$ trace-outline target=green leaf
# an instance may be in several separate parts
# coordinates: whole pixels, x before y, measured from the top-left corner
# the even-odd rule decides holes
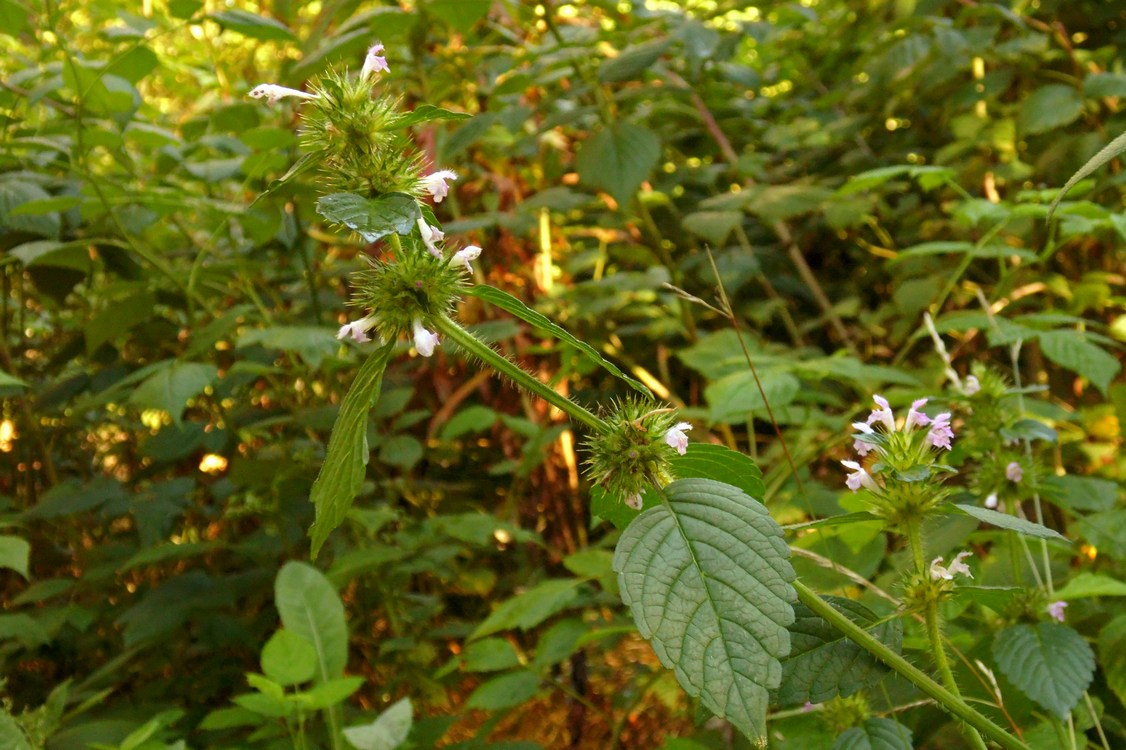
[[[499,289],[485,284],[478,284],[466,290],[468,294],[479,298],[550,334],[557,339],[577,349],[591,361],[625,382],[637,391],[651,398],[652,394],[646,386],[627,375],[616,366],[601,356],[593,347],[574,336],[537,311],[531,309],[518,299]]]
[[[1061,84],[1049,84],[1038,89],[1027,98],[1022,105],[1018,120],[1018,124],[1022,132],[1029,135],[1043,133],[1068,124],[1076,120],[1082,113],[1084,105],[1083,97],[1074,87]]]
[[[413,710],[409,698],[403,698],[388,708],[371,724],[348,727],[343,730],[345,738],[358,750],[395,750],[405,741],[413,725]]]
[[[1126,582],[1109,576],[1099,574],[1083,572],[1078,574],[1063,587],[1055,592],[1055,598],[1063,600],[1072,600],[1104,596],[1126,596]]]
[[[393,341],[373,352],[358,373],[343,401],[332,431],[324,463],[313,485],[310,498],[316,509],[315,521],[310,531],[312,542],[312,553],[314,558],[331,531],[342,523],[362,485],[369,455],[366,432],[369,410],[378,396],[384,370],[393,352]]]
[[[614,554],[606,550],[596,549],[584,549],[567,556],[562,561],[567,570],[579,577],[591,579],[606,577],[613,573],[612,563]]]
[[[482,684],[472,692],[465,704],[465,708],[495,711],[516,706],[532,698],[539,689],[539,677],[535,673],[525,670],[522,670],[494,678]]]
[[[10,180],[0,181],[0,229],[18,230],[56,239],[61,232],[61,216],[57,213],[41,214],[22,216],[14,212],[17,208],[25,204],[47,200],[51,196],[41,187],[33,183]]]
[[[965,504],[954,504],[953,507],[968,515],[995,526],[1037,538],[1050,539],[1071,543],[1068,539],[1054,530],[1037,523],[1011,515],[986,508]]]
[[[762,473],[754,460],[743,454],[721,445],[698,442],[690,442],[685,455],[671,458],[672,469],[676,477],[681,479],[692,478],[710,479],[728,484],[741,490],[750,497],[759,500],[765,496],[765,487]]]
[[[0,536],[0,567],[14,570],[26,579],[29,579],[28,570],[30,551],[30,544],[24,539],[19,536]]]
[[[257,345],[270,349],[296,353],[313,368],[319,367],[325,358],[332,356],[339,349],[339,344],[333,332],[328,328],[317,326],[272,326],[264,328],[249,330],[242,334],[237,341],[237,349]]]
[[[742,223],[744,216],[741,211],[698,211],[685,215],[682,221],[683,228],[717,246],[722,246],[731,232]]]
[[[285,25],[275,19],[260,16],[247,11],[235,9],[209,14],[207,17],[220,24],[224,29],[236,32],[244,36],[265,41],[295,41],[296,37]]]
[[[520,665],[520,658],[512,644],[502,638],[493,638],[483,639],[469,643],[461,657],[464,669],[470,672],[485,672],[498,671],[511,668]]]
[[[113,301],[87,324],[84,330],[87,356],[93,354],[102,345],[113,341],[137,325],[151,319],[156,301],[155,295],[149,292],[143,292],[123,299]]]
[[[657,38],[626,47],[618,55],[603,62],[600,66],[598,72],[599,80],[605,83],[610,82],[617,82],[635,79],[650,68],[671,44],[672,40],[668,38]]]
[[[884,665],[842,634],[826,621],[799,603],[794,606],[795,622],[790,626],[791,648],[789,656],[782,660],[783,675],[781,684],[775,694],[775,700],[781,707],[823,702],[838,696],[846,697],[874,684],[889,671]],[[828,603],[898,653],[902,643],[902,624],[897,618],[878,624],[877,616],[859,603],[841,597],[824,597]]]
[[[766,402],[775,410],[794,402],[801,389],[801,381],[790,373],[778,370],[759,371],[762,393],[752,373],[745,370],[725,376],[705,387],[705,396],[710,407],[709,417],[713,422],[734,423],[744,422],[754,413],[765,419]],[[764,402],[763,392],[767,398]]]
[[[1112,381],[1121,369],[1121,365],[1115,357],[1097,346],[1089,342],[1082,332],[1070,330],[1057,330],[1039,334],[1040,347],[1045,357],[1059,365],[1073,371],[1086,378],[1106,395]]]
[[[475,24],[486,16],[492,4],[492,0],[429,0],[427,7],[428,11],[440,18],[456,30],[464,34],[470,31]]]
[[[577,587],[583,582],[573,579],[546,580],[545,581],[503,603],[469,635],[472,640],[504,630],[519,628],[526,631],[538,625],[551,616],[571,605],[578,596]]]
[[[1055,504],[1068,510],[1105,511],[1115,507],[1119,493],[1118,484],[1112,481],[1070,474],[1062,476],[1050,476],[1041,481],[1041,487],[1046,498]]]
[[[463,120],[473,117],[468,113],[456,112],[429,104],[419,104],[411,111],[398,116],[387,126],[386,130],[400,129],[424,122],[443,120]]]
[[[26,382],[7,373],[0,369],[0,388],[25,388],[30,387]]]
[[[1063,720],[1076,705],[1093,678],[1095,667],[1094,654],[1082,636],[1070,627],[1054,622],[1043,622],[1035,625],[1021,624],[1011,626],[997,634],[992,647],[993,656],[1004,675],[1017,687],[1040,705]]]
[[[1103,627],[1099,633],[1097,644],[1100,660],[1100,667],[1106,676],[1107,684],[1124,704],[1126,704],[1126,614],[1120,614]]]
[[[288,630],[282,629],[275,632],[263,648],[261,655],[261,666],[264,674],[272,681],[283,686],[293,686],[313,680],[317,670],[317,654],[310,642],[303,637]]]
[[[1126,96],[1126,75],[1107,73],[1097,73],[1087,75],[1083,82],[1084,94],[1089,97],[1121,97]]]
[[[15,37],[17,37],[30,27],[30,9],[16,0],[0,0],[0,33]],[[0,739],[4,734],[0,732]]]
[[[840,735],[832,746],[832,750],[912,750],[912,732],[906,727],[891,719],[875,717],[866,720],[862,726],[850,728]]]
[[[1126,132],[1114,139],[1084,164],[1075,174],[1071,176],[1053,200],[1049,208],[1046,220],[1049,224],[1059,204],[1067,194],[1071,190],[1081,181],[1114,159],[1126,149]]]
[[[171,415],[174,423],[179,424],[183,412],[190,400],[199,395],[214,383],[218,373],[217,367],[210,364],[190,362],[173,362],[168,366],[158,371],[142,382],[129,398],[129,402],[143,409],[149,408],[162,410]]]
[[[649,640],[663,665],[673,669],[681,686],[714,713],[729,720],[752,740],[766,735],[765,716],[771,690],[779,686],[782,674],[781,660],[790,650],[789,626],[794,622],[794,574],[781,530],[761,504],[734,487],[710,480],[684,479],[664,487],[664,502],[638,516],[620,538],[615,557],[622,599],[630,607],[641,634]]]
[[[606,189],[620,206],[626,206],[659,160],[661,153],[661,145],[657,136],[647,128],[626,122],[618,122],[594,135],[584,143],[575,160],[575,167],[582,181],[593,187]]]
[[[348,634],[342,601],[330,582],[319,570],[305,563],[291,561],[285,564],[278,573],[275,585],[275,599],[284,629],[310,643],[316,653],[316,677],[319,682],[326,682],[341,676],[347,662]]]
[[[404,193],[389,193],[370,200],[351,193],[336,193],[319,198],[315,209],[327,220],[347,227],[355,231],[367,242],[373,242],[392,233],[408,236],[422,215],[418,202],[415,198]]]
[[[33,750],[32,746],[18,723],[4,710],[0,708],[0,746],[8,750]]]
[[[307,707],[311,709],[330,709],[341,703],[363,686],[365,679],[361,677],[343,677],[329,680],[316,685],[304,695]]]

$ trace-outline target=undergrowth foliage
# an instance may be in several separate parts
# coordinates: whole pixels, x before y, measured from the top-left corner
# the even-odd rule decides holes
[[[926,4],[621,2],[525,3],[485,0],[237,7],[179,0],[134,9],[104,1],[5,6],[0,183],[0,455],[12,458],[1,474],[0,746],[24,750],[236,748],[813,748],[1113,748],[1126,741],[1126,634],[1122,487],[1124,219],[1117,159],[1126,147],[1120,11],[1111,3]]]

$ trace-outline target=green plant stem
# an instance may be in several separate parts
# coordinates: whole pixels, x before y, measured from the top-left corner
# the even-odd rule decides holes
[[[959,696],[944,687],[880,641],[832,607],[817,594],[799,581],[794,581],[794,586],[801,602],[851,640],[891,668],[937,702],[944,709],[1007,750],[1030,750],[1025,744],[970,706]],[[984,743],[979,736],[974,746],[985,748]]]
[[[557,392],[471,334],[446,315],[440,315],[433,319],[434,325],[440,332],[499,373],[534,395],[538,396],[565,413],[572,419],[597,432],[603,432],[608,428],[600,418]]]

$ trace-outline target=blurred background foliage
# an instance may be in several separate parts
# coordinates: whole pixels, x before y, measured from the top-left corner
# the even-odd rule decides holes
[[[299,157],[293,106],[263,107],[245,94],[262,81],[298,87],[331,65],[356,67],[374,38],[385,43],[392,72],[380,84],[404,99],[471,113],[471,120],[422,126],[413,135],[428,160],[461,176],[438,212],[448,234],[485,247],[478,276],[518,296],[615,360],[698,425],[692,439],[722,443],[752,455],[764,470],[765,501],[782,524],[841,513],[845,431],[877,391],[907,397],[941,391],[945,369],[922,322],[929,310],[961,374],[974,362],[1010,370],[1016,343],[1021,383],[1039,388],[1026,407],[1059,435],[1037,455],[1060,480],[1046,520],[1076,542],[1051,551],[1061,579],[1080,573],[1120,579],[1126,544],[1121,447],[1126,391],[1120,371],[1126,331],[1124,174],[1116,161],[1068,194],[1051,229],[1044,219],[1057,187],[1126,127],[1126,12],[1113,0],[737,2],[733,0],[402,0],[398,2],[0,0],[0,335],[0,587],[0,647],[7,712],[0,733],[26,733],[31,747],[292,747],[280,724],[229,710],[278,624],[274,585],[284,562],[308,557],[309,495],[338,405],[364,353],[335,340],[360,256],[382,250],[323,230],[313,209],[317,186],[304,178],[262,195]],[[591,519],[580,438],[556,414],[446,352],[426,361],[403,348],[369,422],[369,478],[357,507],[318,560],[348,611],[348,673],[365,678],[342,710],[358,718],[410,696],[418,716],[411,738],[416,747],[607,747],[736,747],[741,740],[699,717],[622,612],[609,562],[615,531]],[[462,319],[559,390],[594,405],[628,392],[565,346],[470,299]],[[1080,731],[1099,713],[1112,742],[1125,742],[1126,627],[1106,583],[1071,606],[1068,621],[1100,649],[1102,663]],[[899,558],[880,528],[861,523],[793,541],[890,587]],[[817,718],[789,719],[780,705],[778,747],[831,748],[837,729]],[[1006,616],[975,601],[951,636],[974,659],[988,653],[988,631]],[[960,740],[939,711],[922,708],[910,723],[919,747],[955,747]],[[742,333],[799,472],[796,482],[747,367],[732,321]],[[1048,749],[1062,742],[1031,706],[1015,701],[1009,718]],[[933,537],[935,555],[963,544],[969,530],[949,524]],[[830,589],[850,582],[798,559],[799,573]],[[874,706],[902,703],[911,692],[895,682],[868,697]],[[716,310],[717,276],[731,301],[733,320]],[[155,717],[165,717],[138,743],[122,741]]]

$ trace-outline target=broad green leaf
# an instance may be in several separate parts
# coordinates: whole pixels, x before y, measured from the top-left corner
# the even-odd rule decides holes
[[[292,686],[311,681],[317,673],[317,653],[307,639],[288,630],[280,629],[267,642],[262,650],[260,661],[263,672],[269,679],[282,686]]]
[[[365,682],[364,677],[340,677],[317,684],[304,695],[306,706],[311,709],[332,709],[356,692]]]
[[[279,571],[275,585],[275,599],[284,629],[313,645],[316,655],[316,677],[319,682],[326,682],[342,675],[347,661],[348,633],[342,601],[330,582],[320,571],[308,564],[299,562],[288,562]]]
[[[967,504],[956,504],[952,506],[960,511],[977,519],[995,526],[1038,538],[1051,539],[1070,543],[1068,539],[1054,530],[1037,523],[1011,515],[986,508]]]
[[[0,388],[12,387],[15,388],[26,388],[30,386],[26,382],[7,373],[0,369]]]
[[[12,0],[0,0],[0,34],[17,37],[30,27],[30,9],[23,3]],[[4,737],[0,731],[0,738]]]
[[[30,551],[30,544],[21,537],[4,535],[0,537],[0,568],[7,568],[17,572],[26,579],[29,579],[28,570]]]
[[[429,104],[419,104],[411,111],[397,117],[387,126],[387,130],[400,129],[420,123],[441,120],[459,120],[468,119],[473,116],[468,113],[453,111]]]
[[[33,183],[13,180],[0,181],[0,229],[19,230],[51,238],[57,238],[61,230],[61,218],[58,213],[27,215],[21,215],[14,213],[16,209],[24,204],[48,200],[51,196],[41,187]]]
[[[722,246],[732,231],[742,223],[744,216],[741,211],[697,211],[684,216],[682,223],[683,228],[717,246]]]
[[[1107,683],[1122,702],[1126,705],[1126,614],[1120,614],[1112,620],[1100,630],[1097,643],[1100,660],[1100,667],[1106,676]]]
[[[661,153],[661,143],[653,132],[642,126],[620,121],[596,133],[584,143],[575,160],[575,167],[583,183],[606,190],[621,207],[627,205],[659,160]]]
[[[297,38],[285,25],[275,19],[261,16],[244,10],[233,9],[226,11],[212,13],[207,16],[218,23],[225,29],[230,30],[251,38],[267,41],[293,41]]]
[[[470,672],[484,672],[499,671],[520,665],[520,659],[514,647],[506,639],[493,637],[472,642],[467,645],[461,657],[463,668]]]
[[[475,24],[486,16],[492,4],[492,0],[428,0],[427,7],[428,11],[444,21],[456,30],[464,34],[470,31]]]
[[[333,193],[317,200],[316,211],[328,221],[345,226],[355,231],[367,242],[373,242],[392,233],[408,236],[422,215],[417,199],[403,193],[389,193],[376,198],[368,199],[352,193]]]
[[[564,557],[563,563],[567,570],[579,577],[594,579],[605,577],[613,573],[612,563],[614,554],[606,550],[596,549],[585,549]]]
[[[1004,675],[1017,687],[1040,705],[1063,720],[1076,705],[1091,682],[1095,669],[1095,660],[1092,650],[1080,634],[1071,628],[1055,622],[1043,622],[1035,625],[1021,624],[1011,626],[997,634],[992,647],[993,656]]]
[[[315,155],[311,153],[305,153],[282,176],[272,181],[263,192],[256,196],[249,208],[253,208],[261,200],[279,190],[294,180],[299,176],[315,168],[318,164]]]
[[[789,628],[791,639],[791,652],[782,662],[783,674],[781,683],[775,694],[775,701],[782,706],[798,706],[807,702],[820,703],[838,696],[846,697],[874,684],[888,672],[886,667],[801,603],[794,605],[795,621]],[[851,600],[838,597],[826,597],[828,603],[898,653],[902,643],[902,624],[897,618],[876,625],[878,618],[867,608]]]
[[[174,422],[178,424],[189,401],[202,393],[215,382],[219,371],[214,365],[194,362],[173,362],[168,366],[158,371],[141,383],[129,398],[129,402],[141,408],[159,409],[170,414]]]
[[[601,356],[593,347],[574,336],[537,311],[531,309],[518,299],[501,290],[485,284],[478,284],[466,290],[468,294],[475,296],[493,305],[550,334],[559,340],[576,348],[591,361],[625,382],[639,392],[652,397],[650,390],[638,381],[627,375],[616,366]]]
[[[104,344],[112,342],[135,326],[151,319],[156,301],[155,295],[147,291],[118,300],[113,301],[103,310],[92,318],[84,330],[87,355],[91,355]]]
[[[833,744],[832,750],[912,750],[912,731],[906,727],[891,719],[875,717],[865,720],[862,726],[850,728],[841,734]]]
[[[668,38],[657,38],[626,47],[618,55],[603,62],[598,69],[598,79],[603,82],[617,82],[635,79],[650,68],[671,44],[672,40]]]
[[[348,727],[343,730],[345,738],[358,750],[395,750],[405,741],[413,725],[413,710],[409,698],[403,698],[390,706],[371,724]]]
[[[1116,357],[1088,341],[1082,332],[1070,330],[1057,330],[1039,334],[1040,347],[1045,357],[1057,364],[1071,370],[1088,379],[1106,396],[1111,382],[1120,371],[1121,366]]]
[[[915,178],[925,190],[930,190],[955,176],[954,170],[947,167],[926,166],[897,165],[873,169],[853,176],[842,186],[837,191],[838,195],[845,196],[880,186],[890,180],[904,176]]]
[[[0,746],[8,750],[33,750],[32,746],[18,723],[4,709],[0,709]]]
[[[790,650],[789,626],[794,622],[794,574],[782,533],[765,508],[740,490],[712,480],[682,479],[665,486],[663,503],[640,514],[623,533],[614,558],[622,599],[630,608],[641,635],[649,639],[662,664],[674,670],[680,684],[714,713],[729,720],[752,740],[765,736],[769,691],[779,686],[782,674],[781,660]]]
[[[1118,501],[1120,487],[1114,481],[1069,474],[1062,476],[1050,476],[1041,481],[1041,488],[1046,498],[1058,506],[1073,511],[1105,511],[1114,508]]]
[[[1018,123],[1022,132],[1029,135],[1043,133],[1068,124],[1077,119],[1082,113],[1084,105],[1083,97],[1074,87],[1061,84],[1050,84],[1041,87],[1034,92],[1023,102],[1018,119]]]
[[[710,479],[725,483],[741,490],[750,497],[759,500],[765,496],[765,489],[762,472],[754,461],[747,456],[724,446],[700,442],[690,442],[685,455],[677,455],[671,459],[673,471],[677,478],[693,478]]]
[[[311,366],[315,368],[319,367],[325,358],[332,356],[339,349],[339,343],[331,330],[321,326],[270,326],[270,327],[248,330],[239,337],[236,347],[241,348],[258,345],[264,348],[296,353]]]
[[[497,412],[488,407],[476,404],[461,409],[447,422],[442,426],[440,434],[443,440],[453,440],[468,434],[478,433],[492,427],[498,420]]]
[[[538,625],[551,616],[571,605],[578,596],[577,588],[583,582],[573,579],[562,579],[545,581],[503,603],[469,635],[471,640],[483,637],[504,630],[516,628],[526,631]]]
[[[362,485],[369,456],[366,431],[369,410],[378,396],[384,370],[393,352],[394,342],[389,342],[371,354],[358,373],[343,401],[331,434],[325,460],[311,490],[311,498],[316,510],[315,521],[310,531],[312,542],[312,555],[316,555],[331,531],[342,523]]]
[[[723,377],[705,387],[705,396],[710,406],[709,418],[714,422],[731,423],[744,422],[753,414],[765,419],[767,402],[773,410],[793,403],[801,389],[801,381],[790,373],[778,370],[759,370],[762,392],[752,372],[745,370]]]
[[[1055,592],[1055,598],[1062,600],[1072,600],[1095,597],[1110,596],[1117,597],[1126,596],[1126,582],[1106,575],[1084,572],[1078,574],[1063,587]]]
[[[465,704],[465,708],[495,711],[516,706],[532,698],[539,689],[539,677],[535,673],[525,670],[522,670],[496,677],[482,684],[471,693]]]

